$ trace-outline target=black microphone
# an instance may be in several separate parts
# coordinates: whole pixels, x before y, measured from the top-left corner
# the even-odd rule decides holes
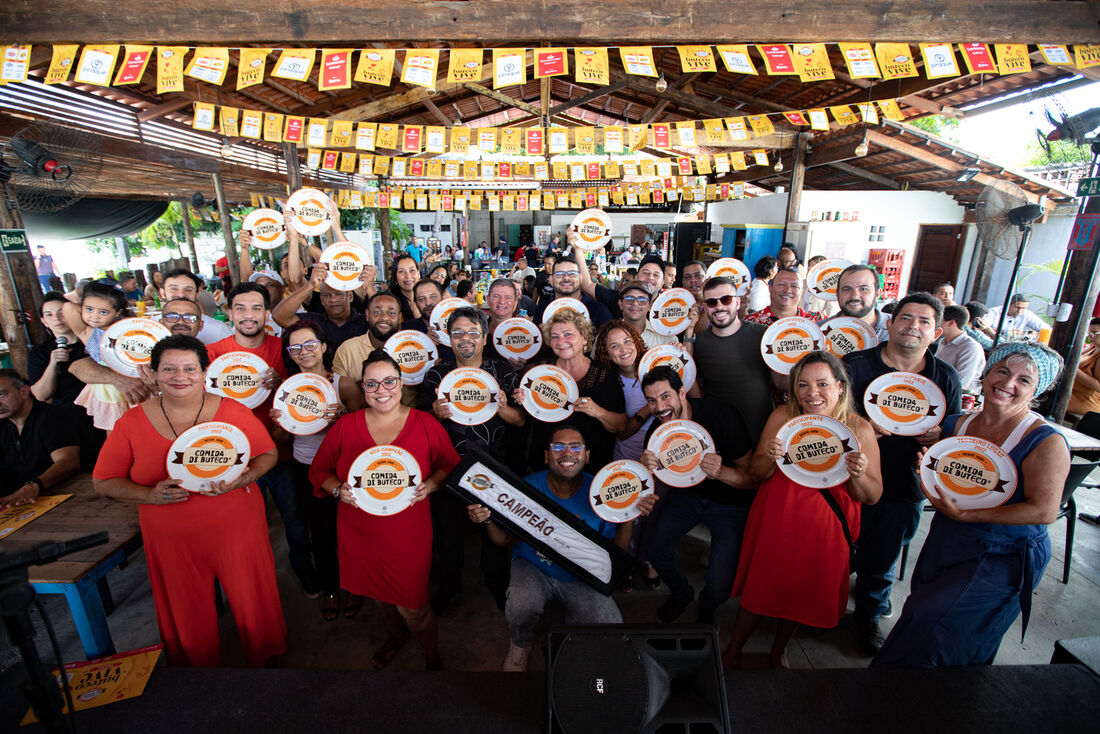
[[[58,336],[56,339],[56,348],[62,348],[66,347],[68,342],[66,337],[62,336]]]

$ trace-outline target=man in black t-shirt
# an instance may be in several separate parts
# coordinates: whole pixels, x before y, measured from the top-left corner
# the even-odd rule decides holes
[[[642,389],[655,420],[646,436],[646,448],[640,461],[653,473],[657,466],[657,455],[647,447],[651,437],[659,425],[678,419],[694,421],[709,432],[716,445],[705,451],[699,464],[707,478],[688,488],[673,489],[655,477],[657,493],[662,499],[658,502],[656,524],[649,531],[646,555],[663,580],[669,585],[671,596],[657,611],[658,621],[666,624],[675,622],[693,600],[693,589],[676,562],[676,543],[701,521],[711,531],[711,551],[705,585],[700,594],[697,622],[713,624],[716,609],[729,598],[736,572],[741,541],[750,506],[755,495],[756,483],[747,475],[753,447],[741,415],[732,407],[713,400],[689,399],[678,373],[665,365],[649,371],[642,381]]]
[[[559,253],[548,251],[544,257],[543,266],[536,273],[536,277],[534,287],[534,295],[536,303],[540,304],[553,300],[554,296],[554,290],[551,277],[555,264],[559,257]]]

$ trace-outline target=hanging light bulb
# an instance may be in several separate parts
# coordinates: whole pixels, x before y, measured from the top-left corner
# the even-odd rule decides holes
[[[655,88],[657,92],[661,93],[665,92],[668,86],[665,76],[663,72],[661,72],[658,79],[655,83]]]
[[[234,147],[227,137],[223,136],[222,139],[220,149],[220,153],[223,158],[228,158],[232,156],[234,151]]]
[[[782,172],[785,168],[781,159],[777,159],[775,164],[773,168],[776,173]]]
[[[854,151],[855,155],[859,157],[863,157],[867,155],[869,150],[869,146],[867,144],[865,140],[855,147]]]

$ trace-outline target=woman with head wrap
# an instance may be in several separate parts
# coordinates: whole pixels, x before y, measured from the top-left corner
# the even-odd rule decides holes
[[[1052,385],[1062,370],[1062,357],[1040,343],[1012,342],[999,345],[991,354],[982,380],[983,406],[977,414],[948,416],[943,423],[944,436],[963,435],[979,437],[1000,445],[1015,464],[1019,481],[1011,497],[1000,506],[987,509],[959,509],[953,500],[924,489],[926,497],[937,511],[914,572],[910,595],[899,620],[871,665],[924,667],[992,663],[1004,634],[1022,611],[1024,632],[1028,623],[1032,594],[1052,553],[1046,526],[1056,519],[1071,458],[1065,440],[1030,407],[1033,400]]]

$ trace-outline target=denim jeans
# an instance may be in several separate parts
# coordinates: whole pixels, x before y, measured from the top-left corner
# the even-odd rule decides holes
[[[861,510],[860,533],[858,540],[858,551],[854,570],[857,574],[853,595],[855,602],[855,618],[867,621],[875,621],[887,610],[892,584],[895,578],[895,567],[903,546],[912,540],[919,526],[923,502],[901,501],[881,501],[873,505],[864,505]]]
[[[314,568],[323,593],[333,595],[339,594],[339,569],[337,551],[337,528],[336,519],[339,500],[330,495],[319,497],[315,495],[308,476],[309,465],[295,461],[291,463],[297,498],[299,513],[304,515],[308,528]]]
[[[314,571],[311,559],[309,534],[304,512],[299,507],[293,476],[293,462],[288,460],[277,464],[267,473],[257,480],[257,484],[265,494],[270,494],[276,505],[282,519],[289,552],[289,559],[291,567],[301,581],[314,580]]]
[[[737,567],[739,553],[749,507],[723,504],[702,498],[687,488],[672,489],[661,501],[664,505],[654,527],[647,528],[648,539],[645,551],[648,560],[667,584],[674,598],[689,600],[693,597],[693,589],[676,561],[676,546],[679,540],[701,521],[711,531],[711,550],[705,585],[700,595],[700,609],[706,608],[712,611],[729,599]]]
[[[562,581],[545,574],[534,565],[522,558],[513,558],[505,612],[513,643],[521,647],[530,647],[535,626],[549,600],[555,597],[565,607],[567,624],[614,624],[623,622],[621,613],[613,599],[600,593],[580,580]]]

